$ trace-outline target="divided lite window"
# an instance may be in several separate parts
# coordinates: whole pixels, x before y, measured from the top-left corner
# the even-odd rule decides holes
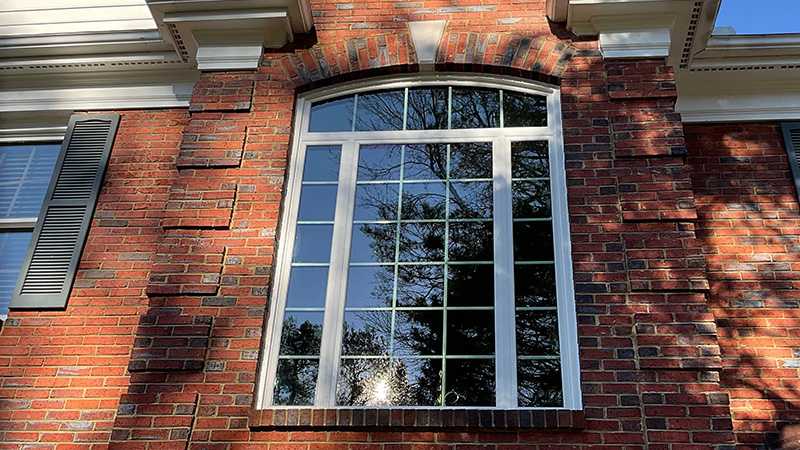
[[[289,185],[267,332],[267,351],[263,353],[258,407],[355,407],[580,408],[577,346],[558,89],[520,82],[500,83],[480,77],[440,77],[431,80],[385,81],[373,86],[362,82],[357,90],[319,92],[299,100]]]

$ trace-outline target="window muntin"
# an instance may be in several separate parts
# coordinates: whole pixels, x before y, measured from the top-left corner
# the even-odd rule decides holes
[[[531,92],[482,86],[474,88],[457,83],[409,86],[371,91],[310,103],[303,101],[297,156],[306,162],[293,164],[293,185],[301,189],[300,199],[290,191],[286,225],[295,232],[284,232],[271,316],[288,318],[269,327],[270,351],[266,353],[261,380],[267,390],[259,392],[258,406],[523,407],[580,407],[577,385],[577,352],[571,282],[568,245],[556,251],[552,236],[566,237],[565,187],[558,121],[548,120],[559,115],[547,106],[557,102],[557,91]],[[302,191],[313,180],[308,180],[308,152],[322,144],[341,150],[337,195],[314,200],[316,212],[336,204],[335,221],[303,222]],[[319,261],[298,262],[290,248],[297,248],[296,236],[303,240],[301,226],[327,226],[334,237],[318,240],[314,250],[325,254]],[[288,319],[292,330],[305,325],[311,354],[287,355],[275,346]],[[295,275],[300,265],[307,271],[306,295],[316,299],[314,306],[306,305],[301,323],[290,292],[299,292]],[[336,116],[340,130],[325,124],[319,111]],[[551,182],[561,186],[558,205],[551,206]],[[293,260],[289,274],[283,277],[282,261]],[[527,127],[502,132],[501,126],[509,113],[508,127]],[[551,180],[550,152],[556,155],[555,174]],[[515,333],[514,322],[528,325],[524,333]],[[570,336],[559,341],[562,327]],[[501,203],[494,208],[499,186]],[[556,278],[562,279],[556,296]],[[531,243],[530,235],[544,241]]]
[[[60,144],[0,145],[0,252],[3,256],[0,260],[0,304],[8,304],[12,295],[24,261],[42,203],[47,192],[51,178],[60,150]]]

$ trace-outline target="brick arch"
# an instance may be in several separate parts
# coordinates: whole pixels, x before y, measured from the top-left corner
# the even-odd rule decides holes
[[[409,32],[403,32],[346,39],[337,43],[317,45],[287,54],[266,55],[263,71],[277,70],[296,88],[316,87],[320,85],[381,74],[414,72],[418,71],[417,57]],[[436,65],[436,71],[474,71],[514,75],[557,84],[576,50],[572,45],[563,42],[554,37],[513,32],[480,33],[472,32],[445,32],[438,49]]]

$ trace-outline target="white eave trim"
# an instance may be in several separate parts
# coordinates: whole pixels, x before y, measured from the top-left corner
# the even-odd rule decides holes
[[[669,56],[671,41],[670,28],[658,28],[653,30],[639,31],[611,32],[600,33],[599,38],[600,49],[604,57],[609,58],[638,58],[665,57]]]
[[[67,126],[55,126],[53,127],[12,128],[8,129],[0,128],[0,143],[42,142],[58,141],[63,140]],[[2,228],[1,223],[0,228]]]
[[[193,82],[156,85],[109,87],[42,89],[25,89],[15,90],[7,89],[0,92],[0,112],[55,111],[128,109],[182,107],[188,107],[191,96]]]

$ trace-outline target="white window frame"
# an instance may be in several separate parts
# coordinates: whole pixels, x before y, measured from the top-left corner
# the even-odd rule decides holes
[[[264,346],[260,356],[255,405],[257,409],[285,408],[360,408],[335,405],[336,375],[340,359],[342,328],[357,168],[358,145],[374,143],[448,143],[484,141],[493,143],[494,197],[495,334],[496,406],[487,407],[431,406],[392,406],[391,409],[582,409],[577,330],[568,211],[566,174],[561,121],[560,90],[557,86],[517,78],[464,74],[437,73],[383,77],[311,91],[298,96],[285,197],[275,262],[276,268],[270,297],[269,312],[264,328]],[[549,155],[560,358],[564,407],[517,407],[515,308],[513,273],[514,257],[510,252],[503,254],[501,248],[512,248],[511,179],[511,141],[548,141]],[[306,146],[319,144],[341,145],[341,153],[335,218],[324,315],[315,404],[308,406],[272,405],[282,326],[301,189],[303,164]],[[363,92],[422,86],[440,85],[495,88],[545,96],[547,100],[548,118],[546,127],[393,131],[307,132],[312,103]],[[506,177],[498,177],[498,172],[506,173]]]

